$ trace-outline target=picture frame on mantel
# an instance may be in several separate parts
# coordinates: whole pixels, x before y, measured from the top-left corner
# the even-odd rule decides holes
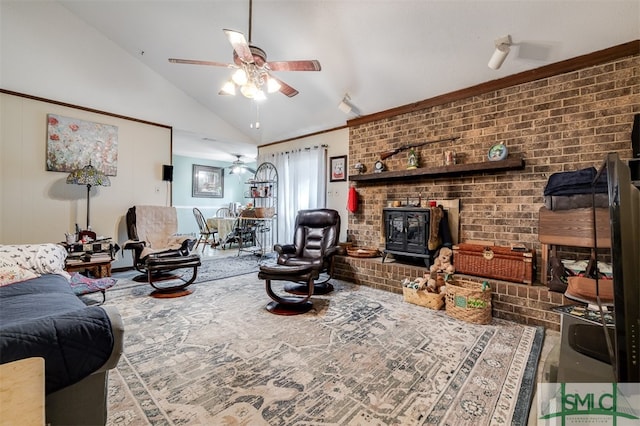
[[[329,166],[330,174],[330,182],[347,181],[347,155],[343,155],[339,156],[330,157],[330,168]]]
[[[223,168],[217,167],[193,164],[192,171],[192,197],[201,198],[223,198],[224,194],[224,189]]]

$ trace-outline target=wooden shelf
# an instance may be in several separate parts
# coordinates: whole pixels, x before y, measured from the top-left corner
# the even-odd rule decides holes
[[[416,179],[417,178],[432,178],[448,176],[458,176],[488,172],[492,172],[523,169],[525,165],[524,159],[520,156],[513,156],[504,160],[496,161],[488,161],[477,163],[449,165],[451,166],[425,167],[411,170],[389,171],[383,172],[349,176],[349,181],[362,182],[393,181]]]

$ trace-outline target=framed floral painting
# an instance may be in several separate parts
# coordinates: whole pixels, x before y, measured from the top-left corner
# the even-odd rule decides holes
[[[117,126],[93,122],[51,114],[47,114],[47,139],[46,166],[48,171],[69,172],[80,169],[90,164],[107,176],[116,176],[117,172],[118,146],[118,130]]]

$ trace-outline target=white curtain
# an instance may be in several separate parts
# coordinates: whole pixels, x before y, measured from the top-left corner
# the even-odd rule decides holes
[[[326,147],[315,147],[268,155],[258,161],[270,161],[275,165],[278,175],[278,206],[277,210],[278,232],[276,242],[286,244],[293,242],[293,233],[297,211],[305,209],[324,208],[326,204],[326,184],[327,162]]]

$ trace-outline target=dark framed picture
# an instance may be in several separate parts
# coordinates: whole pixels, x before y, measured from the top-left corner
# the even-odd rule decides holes
[[[330,182],[346,181],[347,177],[347,171],[346,173],[347,165],[347,155],[340,156],[330,157]]]
[[[223,169],[224,168],[193,164],[192,173],[192,197],[207,198],[223,198],[224,193]]]

